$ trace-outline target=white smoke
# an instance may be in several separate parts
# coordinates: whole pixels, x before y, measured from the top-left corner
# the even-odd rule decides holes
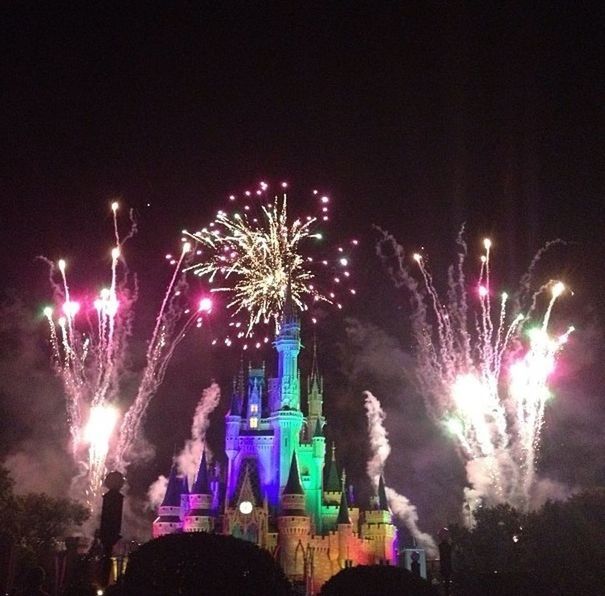
[[[191,438],[187,440],[183,449],[176,458],[179,473],[186,475],[191,485],[199,468],[202,452],[205,448],[207,458],[211,455],[206,443],[205,437],[209,424],[209,417],[219,404],[220,398],[220,387],[216,382],[212,382],[210,386],[204,389],[195,411],[192,423]],[[168,481],[166,477],[162,475],[150,485],[147,494],[150,508],[156,510],[163,500],[166,490]]]
[[[148,502],[148,507],[154,511],[161,505],[166,492],[168,482],[168,478],[161,474],[150,486],[147,492]]]
[[[383,472],[385,463],[390,453],[391,449],[388,439],[388,434],[384,426],[385,414],[378,399],[369,391],[364,391],[365,400],[364,404],[368,421],[368,432],[371,450],[371,456],[367,463],[367,473],[375,488],[378,484],[380,476]],[[385,487],[386,494],[389,506],[393,515],[405,525],[420,546],[426,549],[430,556],[437,554],[437,547],[432,537],[426,533],[420,531],[417,524],[418,518],[416,507],[404,496],[399,494],[393,489],[389,487]]]
[[[370,392],[364,392],[366,413],[368,421],[369,438],[371,450],[371,456],[367,463],[367,473],[374,487],[377,488],[379,481],[379,477],[383,471],[385,462],[390,454],[391,450],[390,444],[387,437],[388,434],[383,423],[386,416],[378,399]]]
[[[206,434],[209,424],[209,416],[215,410],[219,403],[220,399],[220,386],[214,381],[210,386],[203,390],[202,396],[199,401],[196,408],[193,419],[191,433],[191,439],[187,440],[184,448],[178,456],[177,460],[179,472],[187,476],[191,482],[197,473],[203,449],[206,449],[206,458],[211,455],[205,440]]]

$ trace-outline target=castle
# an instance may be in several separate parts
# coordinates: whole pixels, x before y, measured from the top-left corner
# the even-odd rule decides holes
[[[301,411],[301,377],[298,365],[300,347],[300,319],[287,303],[274,344],[278,357],[278,376],[265,383],[265,368],[249,368],[246,392],[242,365],[234,386],[230,409],[225,420],[226,428],[225,449],[228,460],[225,476],[207,467],[206,454],[202,455],[199,470],[191,488],[186,477],[178,477],[175,465],[171,470],[165,496],[153,525],[153,537],[179,532],[212,532],[229,535],[250,541],[270,551],[280,563],[286,575],[310,594],[316,593],[324,582],[344,567],[362,564],[396,564],[396,529],[391,520],[382,477],[368,510],[362,511],[351,503],[345,487],[345,474],[338,475],[333,446],[326,469],[326,441],[323,431],[325,420],[323,413],[323,380],[318,371],[316,352],[314,347],[312,370],[307,380],[307,414]]]

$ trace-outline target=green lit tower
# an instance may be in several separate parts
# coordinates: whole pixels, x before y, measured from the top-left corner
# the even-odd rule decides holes
[[[272,449],[272,470],[273,476],[271,502],[278,502],[289,475],[293,455],[300,445],[300,434],[304,419],[300,406],[300,373],[298,367],[298,356],[301,347],[300,336],[300,320],[295,310],[288,290],[280,327],[274,343],[278,356],[278,376],[270,381],[269,388],[270,414],[270,423],[274,433]]]

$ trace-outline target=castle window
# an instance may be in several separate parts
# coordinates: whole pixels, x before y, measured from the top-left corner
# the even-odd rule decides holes
[[[258,426],[258,418],[256,417],[251,417],[250,420],[250,428],[253,429],[257,428]]]
[[[251,404],[250,408],[250,412],[253,413],[257,413],[258,411],[258,405],[256,404]]]

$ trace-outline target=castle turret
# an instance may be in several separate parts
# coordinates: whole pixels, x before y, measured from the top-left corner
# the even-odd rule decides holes
[[[265,371],[263,367],[254,369],[250,366],[248,377],[248,394],[247,417],[247,423],[248,429],[253,430],[258,429],[260,420],[262,413],[262,402]]]
[[[322,422],[319,418],[316,422],[316,427],[311,441],[312,445],[312,467],[307,486],[307,499],[308,511],[313,515],[314,528],[317,533],[323,532],[322,506],[323,500],[323,476],[326,448]]]
[[[373,551],[374,557],[374,563],[381,564],[387,563],[393,565],[397,564],[396,553],[396,541],[397,531],[395,526],[392,522],[392,517],[388,505],[385,483],[382,475],[380,475],[378,484],[372,501],[372,509],[365,512],[364,518],[364,522],[361,527],[361,534],[363,538],[367,538],[373,541],[374,545]]]
[[[341,498],[341,485],[336,463],[335,450],[335,446],[332,442],[331,453],[331,458],[328,469],[326,480],[324,486],[324,502],[329,505],[339,505]]]
[[[300,410],[300,375],[298,367],[298,355],[301,347],[300,336],[300,320],[295,310],[291,297],[290,289],[288,286],[284,307],[284,311],[281,319],[279,332],[275,340],[274,344],[278,354],[278,368],[277,385],[274,389],[274,395],[272,396],[271,411],[285,408],[287,409]]]
[[[243,355],[240,360],[240,368],[238,372],[238,375],[233,378],[233,385],[230,410],[228,414],[235,416],[241,416],[242,414],[245,388],[244,381],[244,374]]]
[[[182,522],[186,515],[189,510],[189,488],[187,475],[183,475],[180,479],[181,480],[180,499],[180,518]]]
[[[317,357],[317,345],[316,340],[314,337],[313,348],[313,355],[311,372],[307,379],[308,422],[309,431],[312,433],[322,429],[325,422],[323,414],[323,377],[320,376],[319,371]]]
[[[349,566],[349,562],[351,559],[350,545],[352,544],[353,530],[353,525],[350,518],[347,497],[347,492],[345,488],[346,475],[343,468],[341,483],[341,496],[337,520],[338,547],[339,563],[341,567]]]
[[[189,507],[183,522],[183,531],[188,532],[211,532],[214,528],[214,514],[212,510],[212,502],[213,498],[210,488],[205,449],[202,454],[202,456],[197,476],[189,495]]]
[[[278,519],[280,558],[283,570],[290,578],[301,579],[304,571],[304,551],[309,539],[311,526],[310,519],[305,510],[305,493],[300,480],[296,453],[293,453],[287,482],[284,488],[281,501],[281,509]]]
[[[228,459],[227,480],[227,496],[228,500],[233,498],[237,474],[235,472],[235,460],[239,450],[239,439],[242,421],[242,414],[245,388],[244,381],[244,366],[242,357],[240,361],[240,367],[238,375],[234,379],[230,411],[225,418],[225,451]]]
[[[163,501],[159,508],[158,516],[153,523],[152,533],[154,538],[168,534],[179,533],[182,529],[182,522],[180,516],[181,494],[182,484],[181,480],[177,475],[177,468],[176,463],[173,463]]]

